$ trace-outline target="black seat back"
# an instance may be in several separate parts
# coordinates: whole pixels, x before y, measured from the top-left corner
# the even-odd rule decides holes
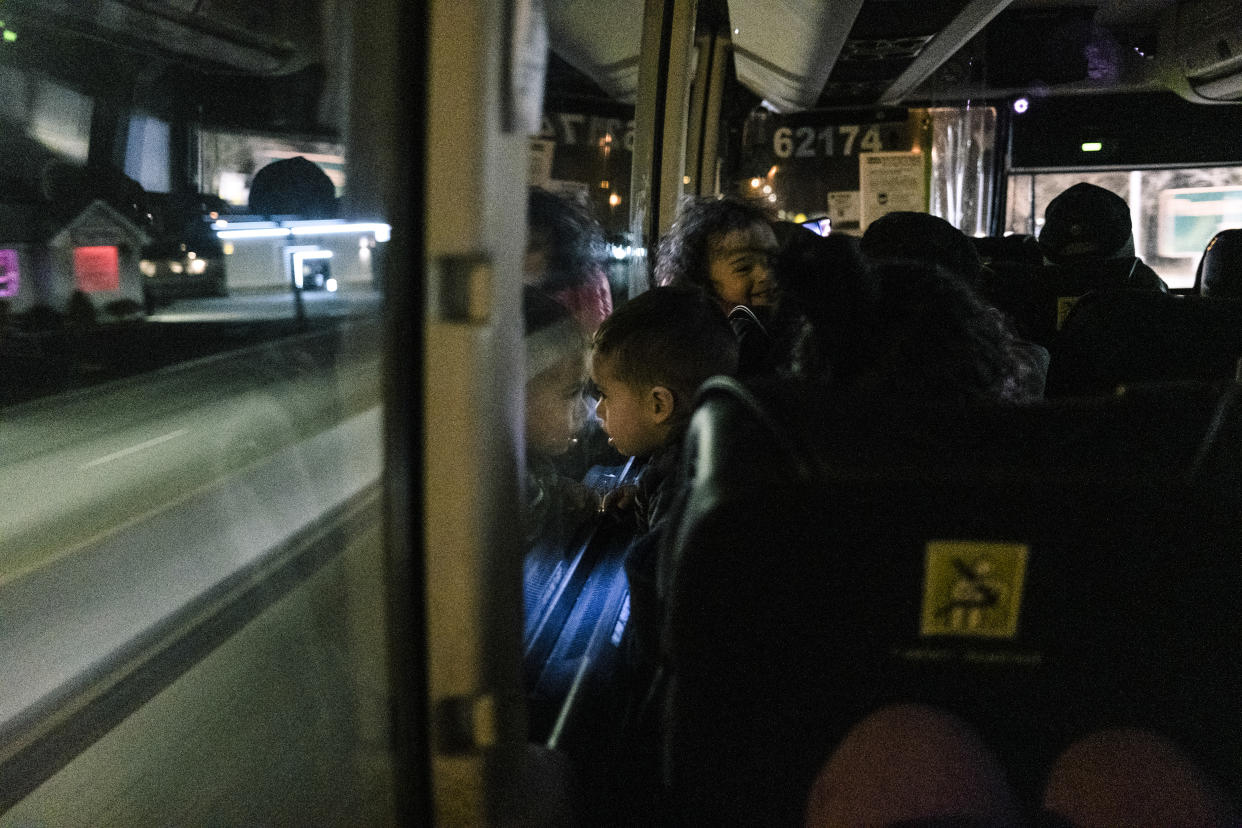
[[[995,306],[1009,315],[1020,335],[1045,346],[1049,346],[1081,297],[1092,292],[1135,289],[1161,291],[1162,284],[1151,270],[1134,256],[1114,259],[1085,259],[1069,263],[1037,265],[1015,262],[994,262],[984,283],[984,294]]]
[[[716,381],[705,390],[687,439],[692,485],[663,563],[668,602],[667,772],[685,821],[724,824],[796,824],[813,776],[848,726],[885,702],[922,701],[953,710],[976,725],[1010,763],[1017,783],[1037,783],[1053,755],[1082,733],[1109,724],[1149,725],[1199,748],[1206,763],[1236,784],[1242,775],[1242,603],[1242,549],[1238,515],[1242,513],[1242,427],[1237,390],[1205,387],[1027,407],[946,408],[836,401],[811,389],[786,387],[769,392],[761,405],[737,387]]]
[[[1234,378],[1242,351],[1242,300],[1166,294],[1152,291],[1110,291],[1083,297],[1050,345],[1051,361],[1046,388],[1047,396],[1108,393],[1120,384],[1199,380],[1210,381]]]

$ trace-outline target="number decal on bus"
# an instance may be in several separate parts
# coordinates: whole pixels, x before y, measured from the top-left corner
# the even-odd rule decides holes
[[[775,155],[780,159],[797,158],[836,157],[836,135],[842,136],[844,141],[840,155],[845,156],[854,155],[856,146],[862,152],[874,152],[883,150],[883,140],[878,126],[870,125],[864,129],[862,125],[848,124],[836,126],[827,126],[817,130],[813,126],[789,127],[780,127],[773,132],[772,148]]]
[[[635,128],[634,119],[627,120],[586,115],[578,113],[547,113],[543,118],[539,138],[553,141],[559,146],[569,147],[582,145],[599,146],[610,144],[613,148],[633,152]]]
[[[861,150],[867,152],[877,152],[882,151],[883,147],[878,128],[875,126],[871,126],[866,130],[860,143]]]

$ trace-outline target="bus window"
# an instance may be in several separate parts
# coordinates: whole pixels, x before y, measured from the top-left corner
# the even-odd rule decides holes
[[[398,97],[387,45],[402,32],[394,5],[327,3],[340,26],[321,26],[319,4],[272,3],[254,16],[229,3],[183,15],[120,4],[88,10],[35,1],[9,9],[0,24],[0,298],[0,546],[0,808],[5,824],[388,824],[398,821],[389,652],[383,497],[382,306],[393,234],[419,235],[390,219],[403,164],[393,119],[349,130],[350,111],[371,112]],[[249,185],[266,165],[298,158],[326,184],[334,215],[247,216]],[[330,101],[289,94],[290,85],[309,73],[336,90]],[[418,270],[405,264],[395,269],[413,283]],[[345,176],[361,156],[365,174]],[[355,54],[352,63],[317,56]],[[372,53],[350,44],[363,37]]]
[[[345,190],[345,147],[338,143],[294,136],[249,134],[217,129],[202,129],[199,140],[202,169],[201,177],[208,191],[226,202],[233,213],[247,213],[250,182],[257,171],[275,161],[301,156],[313,162],[328,175],[339,197]]]
[[[1083,181],[1108,189],[1126,200],[1130,206],[1136,255],[1155,270],[1172,289],[1194,288],[1196,268],[1208,242],[1217,231],[1242,226],[1242,167],[1213,166],[1172,169],[1148,169],[1084,172],[1014,173],[1008,180],[1008,205],[1005,232],[1038,235],[1043,226],[1044,212],[1049,201],[1074,184]]]

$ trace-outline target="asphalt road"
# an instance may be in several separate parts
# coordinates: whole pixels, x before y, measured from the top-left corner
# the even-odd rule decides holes
[[[0,536],[0,584],[41,566],[229,474],[253,464],[344,419],[379,405],[380,365],[378,324],[359,322],[205,358],[98,386],[0,409]]]

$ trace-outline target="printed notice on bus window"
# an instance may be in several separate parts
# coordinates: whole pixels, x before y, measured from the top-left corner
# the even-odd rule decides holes
[[[871,222],[888,213],[900,211],[926,212],[927,208],[926,182],[924,168],[924,155],[920,152],[884,152],[863,153],[859,155],[860,193],[860,227],[864,232]]]
[[[828,193],[827,197],[829,218],[834,226],[839,226],[858,223],[860,219],[859,202],[859,191],[840,191]]]

